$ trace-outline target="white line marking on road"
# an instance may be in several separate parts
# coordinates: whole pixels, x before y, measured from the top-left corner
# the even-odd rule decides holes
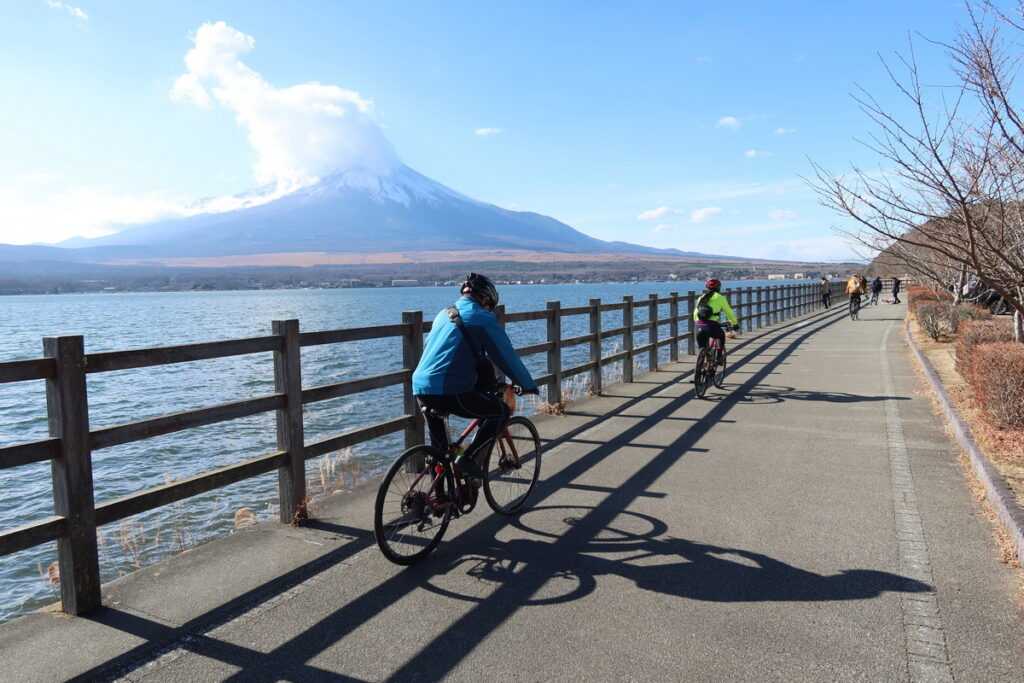
[[[913,479],[901,420],[899,415],[887,344],[893,324],[886,326],[880,348],[881,364],[886,400],[884,404],[886,420],[887,446],[890,461],[894,511],[898,543],[899,570],[902,576],[933,586],[933,581],[927,542],[917,505]],[[933,590],[926,593],[902,593],[900,599],[905,635],[909,680],[914,683],[933,682],[953,682],[953,678],[936,594]]]

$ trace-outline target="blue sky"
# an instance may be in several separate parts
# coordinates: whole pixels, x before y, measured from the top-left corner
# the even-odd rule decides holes
[[[838,171],[851,163],[878,164],[855,140],[871,130],[849,95],[858,83],[902,109],[877,56],[905,48],[909,31],[948,41],[965,15],[956,1],[659,3],[563,2],[277,2],[129,3],[100,0],[1,0],[0,5],[0,108],[0,242],[27,243],[106,233],[115,225],[180,212],[198,200],[282,185],[282,164],[308,178],[325,171],[314,150],[289,147],[303,123],[257,102],[226,106],[213,91],[224,83],[208,79],[199,97],[183,96],[179,78],[195,71],[184,62],[204,23],[216,22],[250,41],[231,61],[259,79],[269,97],[302,83],[341,102],[350,116],[384,135],[403,162],[461,192],[508,208],[546,213],[594,236],[665,247],[759,257],[841,258],[852,252],[831,230],[839,219],[819,205],[799,177],[810,172],[808,157]],[[952,82],[942,49],[918,41],[925,76],[937,85]],[[272,124],[254,143],[253,127],[237,118],[267,116]]]

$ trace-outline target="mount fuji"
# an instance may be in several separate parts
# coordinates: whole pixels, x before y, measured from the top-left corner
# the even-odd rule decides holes
[[[513,211],[467,197],[399,163],[383,172],[359,166],[325,176],[316,183],[262,204],[250,196],[239,198],[242,208],[216,213],[204,213],[128,227],[118,233],[95,239],[74,239],[59,245],[81,257],[138,260],[299,253],[374,253],[500,250],[600,254],[644,254],[674,257],[696,254],[595,239],[553,218],[533,212]]]

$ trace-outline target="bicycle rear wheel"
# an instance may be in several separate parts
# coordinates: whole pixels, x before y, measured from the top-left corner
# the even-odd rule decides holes
[[[484,480],[484,493],[490,507],[496,512],[502,514],[513,514],[522,509],[537,483],[541,465],[541,444],[539,435],[533,423],[525,417],[515,416],[510,418],[504,431],[491,450]]]
[[[399,565],[410,565],[426,556],[438,545],[448,526],[452,512],[451,496],[455,490],[453,474],[447,460],[439,457],[436,449],[423,445],[409,448],[391,465],[378,491],[375,504],[374,533],[378,546],[387,559]]]
[[[697,397],[703,398],[711,381],[711,376],[706,368],[709,354],[706,348],[699,351],[694,371],[694,377],[695,393]]]

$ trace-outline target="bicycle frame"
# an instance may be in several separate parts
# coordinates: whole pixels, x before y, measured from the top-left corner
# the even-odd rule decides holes
[[[414,480],[413,485],[409,488],[414,488],[428,472],[432,472],[433,478],[429,489],[433,494],[429,502],[433,508],[438,504],[437,494],[443,491],[441,484],[444,474],[444,466],[439,464],[431,468],[424,469]],[[458,453],[462,445],[471,434],[479,428],[482,421],[482,418],[473,418],[455,441],[449,440],[449,447],[445,457],[449,459]],[[519,455],[514,442],[510,436],[506,426],[498,436],[495,441],[507,443],[510,451],[509,455],[513,457],[517,465],[519,464]],[[462,502],[462,487],[456,486],[454,491],[455,499],[443,501],[442,505],[454,505],[454,514],[458,517]],[[446,417],[446,430],[448,426]]]

